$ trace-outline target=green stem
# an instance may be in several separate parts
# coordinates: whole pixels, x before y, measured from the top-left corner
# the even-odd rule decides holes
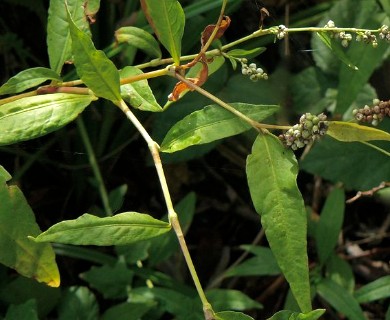
[[[88,155],[88,159],[93,171],[93,172],[98,184],[98,188],[104,209],[107,216],[112,216],[112,210],[110,206],[108,196],[100,170],[97,160],[86,129],[83,121],[81,117],[78,117],[76,121],[82,139]]]
[[[125,114],[126,116],[133,124],[140,133],[146,142],[148,146],[152,156],[158,176],[165,201],[167,207],[169,220],[178,239],[183,255],[185,259],[196,288],[199,296],[202,302],[203,308],[207,319],[213,319],[213,312],[211,306],[206,297],[198,277],[184,237],[182,229],[179,222],[177,214],[174,210],[168,186],[159,153],[159,146],[152,138],[123,100],[120,100],[117,105]]]
[[[256,121],[248,117],[228,104],[217,97],[188,80],[179,74],[175,73],[175,77],[187,85],[190,89],[194,90],[208,98],[227,110],[234,114],[257,130],[270,129],[276,129],[287,130],[291,128],[291,126],[285,126],[266,124],[259,123]]]

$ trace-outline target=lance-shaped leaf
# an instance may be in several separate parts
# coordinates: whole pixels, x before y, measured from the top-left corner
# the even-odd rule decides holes
[[[121,100],[120,91],[120,82],[119,73],[112,61],[107,58],[103,51],[95,49],[94,45],[90,37],[76,26],[72,20],[71,16],[68,11],[68,19],[71,37],[72,39],[72,49],[74,58],[74,62],[78,74],[85,84],[98,96],[115,102]]]
[[[96,245],[100,246],[117,245],[125,245],[152,238],[168,232],[171,228],[168,223],[155,219],[148,215],[134,212],[125,212],[114,216],[101,218],[89,214],[85,214],[74,220],[66,220],[54,225],[33,239],[38,242],[54,242],[78,245]]]
[[[68,61],[71,61],[72,57],[71,50],[71,38],[69,30],[66,7],[65,6],[65,1],[51,0],[48,12],[47,39],[48,52],[51,69],[60,74],[63,64]],[[85,0],[67,0],[66,2],[70,13],[75,24],[82,30],[89,33],[89,25],[84,12],[84,6]]]
[[[118,43],[126,42],[130,45],[140,49],[152,57],[161,58],[162,54],[158,43],[154,37],[151,34],[144,30],[136,27],[122,27],[115,32],[115,37]]]
[[[328,259],[337,243],[342,225],[344,216],[345,200],[344,192],[339,189],[334,189],[329,195],[321,212],[320,219],[316,228],[316,245],[319,258],[320,262],[323,263]]]
[[[171,55],[175,64],[180,65],[181,45],[181,40],[183,35],[185,22],[185,18],[183,10],[180,4],[177,0],[166,0],[162,1],[148,0],[141,0],[142,8],[148,21],[162,45],[166,48]]]
[[[0,145],[5,145],[35,138],[45,135],[62,127],[76,118],[96,97],[89,95],[69,94],[61,93],[57,93],[23,98],[3,105],[0,109]]]
[[[59,272],[55,260],[55,256],[54,252],[49,244],[35,243],[27,238],[30,235],[37,235],[41,232],[35,220],[34,214],[20,190],[17,186],[9,186],[5,183],[11,178],[4,168],[0,166],[0,248],[1,252],[0,259],[0,263],[14,269],[20,274],[26,277],[33,278],[40,282],[44,282],[50,286],[54,287],[58,287],[60,283]]]
[[[324,279],[316,284],[316,289],[318,294],[334,308],[339,312],[343,314],[352,320],[365,320],[366,318],[358,302],[347,290],[336,283],[329,279]]]
[[[390,297],[390,275],[380,278],[358,289],[354,294],[356,300],[360,303],[366,303],[381,299],[384,299]]]
[[[311,312],[311,305],[308,260],[306,249],[307,219],[303,200],[296,183],[298,167],[295,157],[291,150],[286,149],[276,137],[270,134],[262,134],[257,137],[252,148],[252,152],[247,159],[247,175],[250,192],[256,211],[260,214],[263,227],[273,253],[284,275],[289,283],[294,296],[302,312]]]
[[[320,319],[321,316],[325,313],[325,309],[317,309],[307,313],[303,313],[295,312],[287,310],[283,310],[276,313],[271,317],[266,320],[315,320]]]
[[[338,121],[330,121],[328,129],[327,134],[336,139],[340,141],[348,142],[359,141],[384,140],[390,141],[390,134],[384,131],[374,128],[353,123],[344,122]]]
[[[253,318],[247,315],[240,312],[232,311],[220,311],[222,312],[217,312],[215,315],[217,320],[254,320]]]
[[[355,71],[359,69],[350,61],[348,57],[345,53],[342,46],[335,40],[330,38],[330,36],[325,32],[319,32],[317,34],[323,43],[345,64],[350,68]]]
[[[0,95],[7,94],[12,94],[21,92],[25,90],[36,86],[48,80],[61,80],[60,76],[55,72],[53,70],[42,67],[35,67],[37,68],[32,68],[22,71],[16,75],[12,77],[5,83],[0,87]]]
[[[145,79],[131,83],[120,86],[121,94],[122,98],[127,102],[134,108],[146,111],[158,112],[162,111],[162,107],[158,103],[155,98],[151,89],[148,84],[148,81]],[[120,71],[120,75],[122,79],[123,78],[143,74],[142,70],[132,66],[128,66]]]
[[[178,151],[193,145],[204,144],[241,133],[250,129],[250,125],[242,120],[232,113],[217,105],[211,105],[192,113],[174,125],[168,132],[161,145],[161,151],[169,153]],[[276,105],[257,105],[238,103],[232,103],[233,107],[253,120],[260,121],[268,117],[277,111],[279,107]]]

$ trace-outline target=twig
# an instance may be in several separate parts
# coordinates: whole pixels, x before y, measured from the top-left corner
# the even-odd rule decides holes
[[[390,187],[390,182],[381,182],[378,186],[366,191],[358,191],[356,195],[353,197],[347,200],[346,203],[351,203],[363,196],[372,196],[378,191],[387,187]]]

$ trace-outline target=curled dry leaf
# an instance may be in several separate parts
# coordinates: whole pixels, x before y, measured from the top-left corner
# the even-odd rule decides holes
[[[224,33],[229,26],[231,21],[231,19],[227,16],[223,16],[223,18],[216,34],[213,40],[219,39]],[[216,26],[215,24],[211,24],[211,25],[206,26],[203,32],[202,31],[201,41],[202,47],[206,44]]]

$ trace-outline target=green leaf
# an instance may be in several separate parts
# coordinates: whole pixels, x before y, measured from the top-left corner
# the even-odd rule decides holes
[[[68,94],[62,93],[57,93],[23,98],[6,104],[2,105],[0,109],[0,145],[6,145],[39,137],[59,129],[76,118],[96,97],[89,95]]]
[[[379,0],[379,1],[381,4],[388,17],[390,17],[390,3],[386,0]]]
[[[107,58],[103,51],[95,49],[94,45],[90,37],[78,28],[73,21],[69,12],[68,13],[68,20],[72,42],[72,50],[74,58],[74,62],[78,74],[83,82],[98,96],[115,102],[121,100],[120,89],[120,80],[119,73],[112,61]]]
[[[20,274],[29,278],[33,278],[39,282],[43,282],[52,287],[58,287],[60,283],[60,278],[58,269],[55,260],[55,255],[52,247],[48,244],[41,244],[30,241],[27,237],[29,235],[37,235],[41,232],[35,220],[34,214],[27,202],[23,194],[17,186],[8,186],[4,177],[0,174],[0,249],[2,253],[0,256],[0,263],[14,269]]]
[[[129,289],[132,283],[134,272],[127,268],[126,263],[122,261],[118,261],[116,265],[110,266],[105,265],[97,267],[93,266],[90,270],[81,274],[80,277],[85,281],[89,283],[90,287],[95,289],[102,294],[105,299],[122,299],[126,297]]]
[[[217,312],[215,315],[217,320],[254,320],[253,318],[240,312],[228,311],[220,311],[222,312]]]
[[[343,314],[351,320],[367,320],[363,312],[356,299],[345,289],[336,283],[329,279],[322,279],[316,286],[317,293],[334,308],[339,312]]]
[[[20,72],[16,75],[12,77],[4,84],[0,88],[0,95],[7,94],[12,94],[21,92],[25,90],[36,86],[48,80],[56,80],[60,81],[61,79],[59,75],[55,72],[53,70],[42,67],[37,67],[35,68],[31,68]]]
[[[353,70],[359,70],[358,67],[353,64],[345,53],[343,48],[340,43],[339,43],[335,40],[330,38],[328,34],[325,32],[318,32],[317,34],[320,39],[340,60],[350,68]]]
[[[306,249],[307,221],[306,213],[302,197],[297,186],[296,180],[298,171],[297,161],[291,150],[287,150],[276,137],[270,134],[261,134],[257,138],[252,148],[252,152],[247,159],[247,175],[250,192],[256,211],[260,214],[263,227],[272,251],[279,265],[289,284],[298,304],[303,312],[310,312],[311,306],[308,261]]]
[[[316,246],[319,258],[320,263],[324,264],[325,262],[331,254],[337,243],[341,229],[344,217],[345,200],[345,196],[343,191],[339,189],[335,188],[328,196],[326,200],[325,204],[321,212],[320,218],[317,225],[316,230]]]
[[[65,1],[51,0],[48,12],[47,39],[48,52],[51,69],[60,74],[64,63],[72,60],[71,45],[71,37],[70,35],[66,9],[65,5]],[[85,0],[67,0],[66,2],[70,13],[75,24],[82,30],[89,33],[89,24],[84,13],[84,4]]]
[[[118,43],[126,42],[130,45],[140,49],[152,57],[161,58],[162,54],[158,43],[152,35],[146,31],[142,29],[135,27],[122,27],[115,32],[115,37]]]
[[[225,53],[229,56],[231,56],[237,58],[243,58],[252,59],[264,52],[267,49],[264,47],[258,47],[249,50],[239,49],[234,49],[227,52]]]
[[[115,212],[121,208],[123,204],[125,195],[126,195],[128,188],[126,184],[124,184],[114,189],[108,194],[108,198],[110,206],[113,212]]]
[[[337,121],[330,121],[329,126],[327,132],[328,135],[340,141],[348,142],[359,141],[384,140],[390,141],[390,134],[384,131],[374,128],[353,123]]]
[[[77,286],[73,286],[65,289],[61,297],[61,302],[58,308],[59,320],[78,319],[89,320],[93,320],[98,319],[99,311],[99,307],[95,295],[87,287]]]
[[[121,303],[107,309],[104,313],[100,319],[103,320],[113,320],[111,319],[120,320],[138,320],[148,312],[155,304],[151,301],[146,303],[139,303],[127,302]]]
[[[46,317],[55,307],[57,305],[61,295],[61,290],[58,288],[50,287],[46,284],[37,282],[36,279],[28,278],[21,276],[17,276],[9,279],[9,282],[3,282],[0,288],[0,299],[3,305],[12,305],[10,304],[18,305],[22,304],[31,299],[35,300],[37,304],[39,319],[46,319]]]
[[[120,87],[121,93],[121,97],[133,107],[145,111],[158,112],[162,111],[162,107],[158,103],[155,98],[152,91],[149,86],[146,79],[123,85]],[[143,74],[141,70],[135,67],[131,66],[127,66],[119,72],[122,79],[123,78]]]
[[[318,319],[325,313],[325,309],[318,309],[305,313],[300,313],[287,310],[283,310],[276,313],[270,318],[267,319],[270,320],[314,320]]]
[[[141,0],[142,8],[148,21],[162,45],[166,48],[171,55],[175,64],[180,65],[181,46],[181,42],[184,31],[185,18],[183,10],[180,4],[177,0],[166,0],[162,1],[148,0]]]
[[[232,268],[227,270],[225,274],[226,277],[239,276],[252,276],[275,275],[280,274],[281,272],[273,253],[269,248],[264,247],[244,246],[243,244],[242,248],[248,248],[250,252],[254,253],[257,256],[246,260],[238,265]]]
[[[36,301],[32,299],[31,299],[22,304],[18,305],[11,305],[8,309],[6,314],[4,320],[39,320],[39,318],[37,312],[37,308]]]
[[[241,133],[250,129],[251,126],[230,112],[217,105],[211,105],[205,107],[201,110],[196,111],[187,116],[183,119],[175,124],[168,132],[161,145],[161,151],[169,153],[184,149],[190,146],[208,143],[217,140]],[[277,111],[279,107],[275,105],[255,105],[239,103],[230,104],[237,110],[256,121],[261,121]]]
[[[355,281],[353,271],[350,264],[341,258],[334,252],[326,261],[326,273],[327,277],[336,283],[343,287],[351,293],[352,293],[355,287]]]
[[[263,307],[261,304],[250,298],[246,295],[240,291],[236,290],[224,289],[213,289],[206,292],[206,295],[211,304],[216,311],[221,310],[232,310],[241,311],[249,309],[262,309]]]
[[[333,182],[343,182],[346,189],[367,190],[379,185],[383,181],[390,181],[390,164],[389,157],[381,152],[357,142],[343,143],[328,137],[325,137],[316,143],[309,153],[300,164],[301,168],[310,173],[318,175]]]
[[[355,291],[354,295],[356,299],[359,303],[366,303],[381,299],[384,299],[390,297],[390,276],[384,276],[362,287]]]
[[[55,242],[79,245],[95,245],[99,246],[120,245],[130,244],[155,237],[168,232],[171,228],[169,224],[165,222],[157,220],[148,215],[135,212],[125,212],[109,217],[100,218],[89,214],[85,214],[74,220],[67,220],[57,223],[41,234],[33,239],[38,242]]]

